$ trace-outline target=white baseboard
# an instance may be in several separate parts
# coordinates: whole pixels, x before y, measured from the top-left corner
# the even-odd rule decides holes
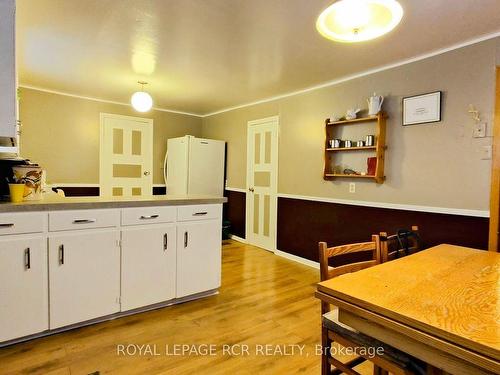
[[[247,243],[246,239],[240,237],[235,235],[230,235],[230,239],[246,244]]]
[[[284,252],[279,250],[275,250],[274,253],[276,255],[296,262],[312,267],[316,269],[319,269],[319,262],[312,261],[295,255]]]

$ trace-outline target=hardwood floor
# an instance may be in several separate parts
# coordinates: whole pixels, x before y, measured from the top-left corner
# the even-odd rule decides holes
[[[282,258],[264,250],[232,241],[226,241],[223,247],[223,270],[220,294],[203,299],[98,324],[0,349],[0,374],[89,374],[98,371],[102,374],[237,374],[320,374],[320,356],[315,354],[315,346],[320,343],[320,301],[314,298],[315,283],[319,281],[319,270]],[[198,355],[194,352],[183,355],[175,355],[174,350],[184,343],[199,351],[206,345],[213,344],[214,355]],[[224,344],[235,350],[249,350],[242,355],[232,355],[223,352]],[[372,368],[368,362],[356,367],[359,372],[371,374]],[[135,347],[136,355],[124,355],[127,344],[131,354]],[[147,345],[142,347],[142,355],[139,354],[138,345]]]

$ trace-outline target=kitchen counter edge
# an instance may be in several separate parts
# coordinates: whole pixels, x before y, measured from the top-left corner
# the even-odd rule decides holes
[[[53,200],[28,201],[20,203],[0,202],[0,213],[30,212],[43,211],[73,210],[86,209],[101,209],[122,208],[145,207],[171,206],[188,205],[219,204],[226,203],[227,197],[193,197],[171,198],[160,198],[132,200],[108,200],[97,197],[93,198],[85,197],[70,197]]]

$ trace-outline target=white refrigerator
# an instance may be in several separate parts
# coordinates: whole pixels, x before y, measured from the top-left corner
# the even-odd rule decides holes
[[[167,146],[167,153],[165,157],[164,168],[164,172],[167,195],[200,195],[223,196],[224,184],[225,141],[197,138],[193,136],[187,135],[183,137],[168,139]]]

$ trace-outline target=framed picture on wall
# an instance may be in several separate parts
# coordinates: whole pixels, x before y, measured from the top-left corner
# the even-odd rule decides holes
[[[403,97],[403,126],[404,126],[437,122],[441,121],[441,102],[442,92],[438,91],[425,94],[408,97]]]

